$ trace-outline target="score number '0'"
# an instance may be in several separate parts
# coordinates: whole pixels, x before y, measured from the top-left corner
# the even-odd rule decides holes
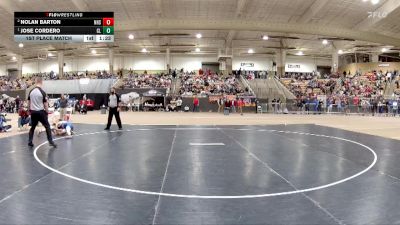
[[[103,26],[113,26],[114,24],[114,19],[112,18],[103,18]]]

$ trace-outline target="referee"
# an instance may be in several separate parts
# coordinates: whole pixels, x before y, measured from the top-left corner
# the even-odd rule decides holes
[[[53,140],[49,122],[48,121],[48,107],[47,96],[45,92],[41,88],[43,82],[41,77],[36,77],[36,87],[31,90],[28,97],[28,107],[30,111],[31,115],[31,124],[32,122],[31,128],[29,132],[29,139],[28,146],[32,147],[34,146],[32,142],[35,129],[39,122],[45,127],[48,141],[49,145],[55,148],[57,147]]]
[[[120,116],[120,96],[116,93],[114,88],[111,88],[111,92],[108,98],[108,105],[109,109],[108,122],[106,128],[103,130],[109,130],[111,125],[113,116],[115,116],[119,129],[120,130],[122,130],[122,126]]]

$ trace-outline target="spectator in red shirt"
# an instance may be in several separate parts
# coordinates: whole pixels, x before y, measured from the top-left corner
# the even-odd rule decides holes
[[[21,107],[18,112],[19,116],[18,121],[18,128],[22,129],[25,125],[30,124],[31,121],[29,113],[26,108],[22,107]]]
[[[360,104],[360,100],[358,96],[355,96],[353,99],[353,103],[354,107],[358,108],[357,109],[357,112],[361,111],[359,110]]]
[[[231,108],[231,101],[230,100],[226,98],[225,101],[225,110],[227,110],[229,112]]]
[[[195,97],[194,95],[193,104],[193,112],[198,112],[199,108],[199,100],[196,95]]]
[[[239,99],[237,105],[238,103],[238,111],[239,111],[242,116],[243,114],[243,109],[244,103],[243,99]]]

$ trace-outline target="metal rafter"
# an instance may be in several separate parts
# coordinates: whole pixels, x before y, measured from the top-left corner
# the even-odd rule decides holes
[[[7,34],[3,35],[0,35],[0,46],[4,46],[6,49],[6,53],[9,54],[21,54],[21,49],[18,48],[16,43],[13,41],[12,34],[11,35]],[[0,8],[1,8],[10,14],[9,16],[13,18],[14,16],[14,12],[17,11],[21,11],[17,6],[15,3],[15,1],[9,0],[1,0],[0,3]]]
[[[247,0],[238,0],[237,3],[237,5],[235,13],[235,19],[242,17],[243,13],[244,10],[247,2]],[[230,30],[226,38],[226,47],[231,46],[232,42],[232,41],[236,35],[236,31],[234,30]]]
[[[318,12],[327,5],[330,1],[331,0],[315,0],[313,4],[310,6],[306,12],[304,12],[300,19],[297,21],[300,23],[306,23],[308,22],[317,15]]]
[[[362,41],[385,44],[387,45],[400,46],[400,38],[389,36],[374,32],[368,31],[362,31],[358,30],[326,25],[289,23],[277,23],[261,21],[255,21],[235,19],[231,20],[215,20],[193,19],[180,20],[176,19],[167,19],[163,18],[162,20],[158,19],[153,19],[129,21],[119,23],[115,26],[117,31],[153,30],[222,30],[233,30],[240,31],[244,30],[249,31],[267,32],[290,33],[312,35],[330,36],[353,39]]]
[[[162,17],[163,13],[162,10],[163,12],[162,7],[162,1],[160,0],[153,0],[153,3],[155,7],[155,11],[158,17]]]

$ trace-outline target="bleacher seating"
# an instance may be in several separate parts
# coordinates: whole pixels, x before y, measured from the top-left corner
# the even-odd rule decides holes
[[[141,74],[131,73],[126,77],[122,79],[123,81],[119,88],[170,88],[171,86],[172,80],[172,76],[163,73],[159,74],[149,74],[145,73]]]
[[[199,95],[204,96],[220,94],[227,94],[231,95],[244,94],[248,93],[249,91],[243,88],[243,85],[234,75],[224,76],[212,73],[207,73],[199,75],[195,75],[187,73],[183,74],[181,82],[180,95],[184,96],[188,96]]]

